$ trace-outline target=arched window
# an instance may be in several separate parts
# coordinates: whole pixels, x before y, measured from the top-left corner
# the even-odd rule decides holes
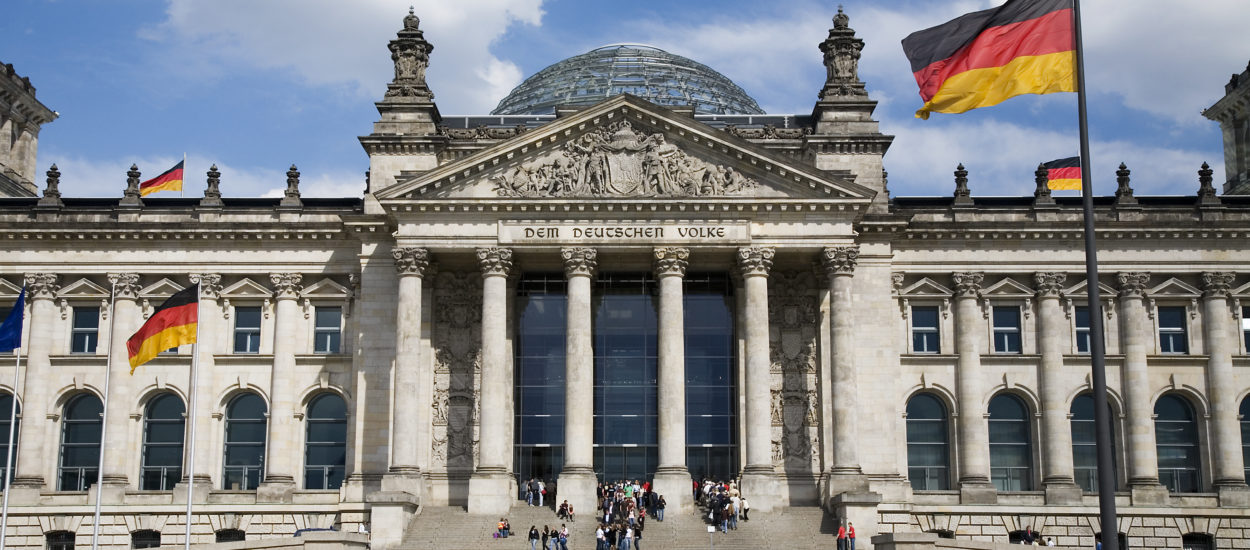
[[[131,548],[138,549],[153,548],[157,548],[161,546],[161,532],[153,530],[139,530],[131,533]]]
[[[150,400],[146,409],[144,421],[144,436],[140,490],[173,490],[175,484],[180,481],[182,470],[185,417],[185,408],[180,398],[172,393],[165,393]]]
[[[15,421],[16,425],[10,425],[14,421],[11,417],[14,410],[13,394],[1,394],[0,399],[0,486],[5,486],[10,480],[6,467],[8,463],[4,452],[8,450],[13,464],[16,465],[17,459],[17,436],[20,432],[20,402],[16,410],[18,415]],[[14,433],[12,449],[8,449],[9,433]]]
[[[1242,402],[1239,409],[1243,458],[1243,465],[1246,480],[1250,484],[1250,396],[1247,396]]]
[[[989,440],[992,481],[999,491],[1030,491],[1033,485],[1031,431],[1027,407],[1018,397],[1008,394],[1001,394],[991,399],[989,406]]]
[[[939,399],[930,394],[922,393],[914,396],[907,403],[906,431],[908,456],[908,475],[914,490],[944,490],[949,488],[950,464],[948,416],[946,408]]]
[[[314,398],[308,405],[306,420],[305,489],[339,489],[345,476],[347,417],[346,404],[340,396],[330,393],[325,393]]]
[[[215,532],[215,542],[217,543],[234,542],[246,540],[246,535],[244,531],[237,529],[222,529]]]
[[[1166,395],[1159,398],[1154,408],[1159,477],[1162,484],[1172,492],[1190,493],[1199,491],[1201,480],[1198,431],[1195,414],[1188,401],[1178,395]]]
[[[90,394],[81,394],[71,399],[63,408],[61,451],[58,479],[58,491],[85,491],[97,481],[101,438],[103,406],[100,399]]]
[[[1087,393],[1074,398],[1070,411],[1075,483],[1086,492],[1098,492],[1096,431],[1094,397]],[[1115,457],[1115,429],[1113,420],[1111,432],[1112,454]],[[1115,418],[1109,411],[1109,418]],[[1113,457],[1113,467],[1115,467],[1115,462]]]
[[[266,405],[258,395],[251,393],[245,393],[234,398],[227,407],[226,422],[226,431],[223,466],[223,488],[229,490],[253,490],[257,488],[262,478],[267,431]]]

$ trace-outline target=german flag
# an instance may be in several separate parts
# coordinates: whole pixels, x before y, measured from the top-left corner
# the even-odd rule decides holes
[[[163,351],[185,344],[196,342],[196,332],[198,316],[198,285],[183,290],[173,295],[158,307],[139,330],[127,340],[131,375],[138,366],[151,360]]]
[[[145,181],[140,184],[140,195],[144,196],[161,191],[170,190],[174,190],[181,191],[183,183],[184,161],[179,161],[175,166],[156,177],[149,180]]]
[[[1048,187],[1052,190],[1081,190],[1082,181],[1080,157],[1072,157],[1059,159],[1041,164],[1047,170],[1048,178]]]
[[[1075,37],[1073,17],[1073,0],[1010,0],[1000,7],[967,14],[941,25],[912,33],[901,42],[925,103],[914,115],[926,120],[931,112],[958,113],[981,107],[991,106],[1018,95],[1076,91],[1075,66]]]

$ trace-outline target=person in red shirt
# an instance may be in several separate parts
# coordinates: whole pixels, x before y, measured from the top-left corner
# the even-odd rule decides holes
[[[848,550],[855,550],[855,540],[856,536],[854,527],[852,522],[848,522],[847,537],[849,542],[848,546]]]
[[[848,550],[847,545],[847,534],[846,527],[840,523],[837,533],[837,550]]]

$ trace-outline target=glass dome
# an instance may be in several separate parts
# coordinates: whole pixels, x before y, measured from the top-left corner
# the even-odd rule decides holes
[[[598,48],[553,64],[530,76],[499,102],[492,115],[552,114],[557,105],[590,105],[622,93],[632,94],[659,105],[693,107],[696,114],[764,114],[756,102],[742,89],[725,76],[705,65],[651,46],[631,44],[617,44]]]

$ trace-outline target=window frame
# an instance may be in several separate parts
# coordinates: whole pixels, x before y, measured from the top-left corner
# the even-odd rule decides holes
[[[98,483],[100,474],[99,449],[104,443],[102,440],[96,443],[71,443],[66,441],[73,424],[97,424],[99,429],[98,437],[103,434],[103,421],[102,414],[104,410],[103,400],[91,393],[80,393],[67,400],[61,408],[61,423],[58,440],[58,450],[56,466],[56,491],[77,492],[88,491],[92,485]],[[66,450],[72,448],[87,448],[95,446],[95,466],[72,466],[68,467],[64,465]],[[71,419],[69,415],[71,407],[80,403],[86,399],[95,399],[100,405],[101,417],[93,419]],[[78,483],[77,488],[65,489],[65,477],[67,469],[78,470]],[[93,469],[95,478],[91,483],[86,482]]]
[[[1008,355],[1020,355],[1024,354],[1023,308],[1018,305],[990,305],[990,314],[991,350],[993,354]],[[1007,311],[1012,310],[1016,311],[1015,326],[1000,328],[997,322],[997,314],[999,310]],[[1008,349],[1004,350],[999,348],[999,337],[1000,333],[1008,338],[1006,343],[1010,344],[1010,336],[1015,335],[1017,349],[1013,350]]]
[[[142,441],[140,461],[139,491],[173,491],[174,485],[182,479],[182,464],[185,459],[186,448],[187,408],[181,397],[172,392],[162,392],[152,397],[144,407],[144,412],[141,437]],[[164,424],[181,424],[182,439],[178,443],[180,460],[178,466],[148,466],[149,448],[173,448],[175,444],[167,442],[153,442],[149,441],[150,430],[153,423]],[[175,399],[183,408],[178,420],[174,420],[163,418],[155,419],[151,416],[153,408],[159,399]],[[147,471],[161,471],[161,488],[149,488],[145,486]],[[169,484],[168,470],[176,470],[173,484]]]
[[[99,354],[99,340],[101,324],[101,310],[99,306],[76,305],[71,307],[70,318],[70,335],[68,343],[69,354],[86,356]],[[95,326],[91,328],[78,326],[79,311],[93,310],[95,314]],[[88,337],[89,349],[80,351],[77,346],[79,335],[84,335]]]
[[[323,355],[337,355],[343,353],[343,338],[345,330],[345,318],[343,306],[321,305],[314,304],[312,315],[312,346],[314,354]],[[325,329],[319,324],[321,320],[320,313],[324,310],[337,310],[337,324],[332,331]],[[333,334],[334,349],[320,349],[322,335]]]
[[[1038,431],[1034,423],[1034,410],[1027,400],[1016,394],[1008,392],[1001,392],[991,397],[987,405],[986,414],[986,421],[989,428],[988,444],[990,456],[990,464],[991,482],[997,486],[997,480],[994,474],[994,470],[1004,470],[1023,471],[1026,475],[1018,478],[1022,488],[1014,489],[1008,489],[999,488],[998,492],[1027,492],[1036,490],[1038,473],[1036,452],[1038,448],[1035,438]],[[994,466],[994,451],[996,446],[1001,447],[1024,447],[1026,451],[1024,455],[1028,462],[1027,466],[1020,467],[1014,466]],[[1007,422],[1018,423],[1027,429],[1023,442],[993,442],[994,433],[993,426],[994,422]],[[995,419],[991,412],[994,402],[1000,399],[1010,399],[1022,409],[1022,418],[1009,418]],[[1004,483],[1009,483],[1014,480],[1009,476]]]
[[[131,541],[130,548],[135,549],[154,548],[158,548],[162,546],[162,535],[160,531],[149,529],[140,529],[130,533]],[[151,544],[152,539],[140,541],[140,536],[145,537],[154,537],[155,545]]]
[[[17,452],[19,448],[21,423],[22,419],[22,401],[17,400],[16,413],[12,418],[8,417],[14,410],[12,402],[7,406],[0,404],[0,427],[0,439],[0,448],[8,447],[8,439],[4,434],[8,433],[9,427],[15,421],[17,423],[11,428],[14,435],[10,452],[14,468],[17,464]],[[2,453],[0,453],[0,491],[4,490],[6,478],[11,483],[7,476],[6,466],[8,463]],[[6,398],[17,399],[15,395],[9,392],[0,392],[0,399]],[[2,420],[8,418],[7,422]]]
[[[45,532],[45,550],[74,550],[76,542],[76,533],[72,531],[61,530]],[[58,538],[62,540],[53,540]]]
[[[1152,408],[1156,451],[1157,469],[1160,481],[1170,494],[1187,494],[1202,493],[1206,489],[1205,480],[1205,450],[1202,434],[1203,426],[1200,422],[1201,412],[1192,399],[1181,393],[1170,392],[1162,394],[1156,399]],[[1159,426],[1160,422],[1176,424],[1189,423],[1193,433],[1192,441],[1183,444],[1175,443],[1160,443]],[[1194,455],[1190,466],[1182,468],[1166,468],[1162,466],[1163,460],[1159,455],[1161,449],[1168,447],[1178,448],[1183,447],[1193,449]],[[1161,419],[1158,410],[1159,404],[1166,399],[1176,399],[1187,411],[1190,418],[1186,420]],[[1191,471],[1193,490],[1174,490],[1168,482],[1171,477],[1165,477],[1164,472]]]
[[[910,352],[914,354],[942,354],[942,308],[938,304],[909,304],[908,319],[908,334],[909,338],[908,345]],[[915,322],[917,317],[916,312],[918,308],[926,310],[932,310],[934,314],[934,326],[917,328]],[[916,345],[918,334],[932,335],[936,349],[932,350],[917,350]]]
[[[265,479],[265,467],[269,441],[268,436],[270,405],[261,395],[253,392],[241,392],[230,399],[225,407],[223,428],[222,451],[222,475],[221,484],[223,490],[232,491],[254,491]],[[262,441],[239,441],[232,443],[229,437],[232,422],[244,422],[262,425]],[[228,458],[232,445],[249,446],[254,446],[259,443],[261,447],[258,464],[230,465]],[[235,418],[231,416],[233,408],[241,399],[251,396],[259,400],[262,408],[259,419],[253,418]],[[239,488],[235,489],[228,486],[230,476],[229,470],[242,468],[242,478],[243,482]],[[249,487],[248,481],[251,470],[256,470],[256,487]]]
[[[1241,340],[1242,354],[1250,354],[1250,306],[1241,306],[1240,310],[1240,314],[1238,318],[1240,325],[1238,329],[1242,336]]]
[[[264,305],[237,305],[232,307],[232,315],[233,321],[231,329],[231,354],[238,355],[257,355],[261,353],[261,344],[263,340],[265,311]],[[257,322],[255,327],[248,326],[241,329],[239,324],[242,312],[251,313],[254,309],[257,314]],[[255,335],[255,346],[241,351],[239,349],[239,340],[240,334]],[[253,342],[249,337],[248,342]]]
[[[330,391],[323,391],[313,396],[308,402],[305,408],[304,451],[303,455],[304,485],[304,490],[338,490],[346,478],[346,455],[348,447],[347,433],[350,416],[350,409],[348,401],[340,394]],[[330,447],[339,445],[343,450],[344,460],[343,464],[310,464],[310,451],[315,447]],[[342,404],[344,413],[342,418],[315,418],[312,414],[313,407],[321,400],[328,398],[338,399]],[[342,424],[344,438],[342,442],[332,441],[315,441],[311,438],[315,423],[328,424]],[[308,482],[310,473],[314,469],[321,469],[323,485],[319,487],[311,487]],[[337,467],[341,470],[341,475],[336,486],[332,486],[331,474],[327,469]]]
[[[1088,305],[1074,305],[1072,311],[1072,323],[1073,331],[1072,350],[1077,355],[1090,355],[1092,352],[1092,320]],[[1086,318],[1084,328],[1080,323],[1080,317],[1083,310]],[[1082,350],[1080,345],[1084,343],[1086,349]]]
[[[904,442],[907,449],[907,476],[914,491],[940,491],[949,490],[953,486],[952,481],[955,465],[953,454],[954,449],[952,432],[954,428],[951,413],[951,409],[946,400],[936,393],[929,391],[921,391],[909,397],[905,404],[904,413]],[[915,466],[915,468],[926,468],[926,473],[924,480],[925,488],[916,488],[917,480],[911,473],[912,467],[911,445],[941,446],[943,450],[944,464],[940,466]],[[917,423],[924,422],[940,423],[943,440],[940,444],[921,441],[913,442],[908,436],[908,424],[913,422]],[[941,418],[912,418],[911,414],[907,412],[914,400],[921,397],[933,400],[941,410]],[[938,478],[938,487],[928,487],[927,483],[930,478],[927,469],[943,469],[943,475]]]
[[[1174,305],[1164,304],[1155,306],[1155,319],[1157,350],[1160,355],[1191,355],[1192,344],[1190,337],[1189,323],[1190,319],[1190,307],[1183,305]],[[1172,312],[1179,310],[1181,323],[1180,329],[1173,327],[1164,327],[1163,323],[1165,310]],[[1174,348],[1164,350],[1165,334],[1171,336],[1180,335],[1180,341],[1185,348],[1177,352]],[[1172,337],[1168,339],[1169,344],[1175,341]]]

